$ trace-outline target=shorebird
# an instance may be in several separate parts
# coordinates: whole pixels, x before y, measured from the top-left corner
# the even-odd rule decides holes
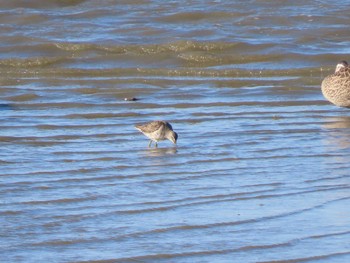
[[[155,142],[155,147],[159,146],[158,145],[158,141],[164,140],[167,139],[176,144],[178,136],[179,135],[175,132],[174,132],[170,123],[163,121],[153,121],[143,124],[135,125],[135,128],[140,131],[146,136],[150,139],[150,141],[148,147],[151,147],[152,142]]]
[[[335,73],[328,76],[322,81],[321,88],[324,97],[329,101],[335,105],[341,107],[350,107],[350,67],[346,61],[341,61],[336,65]]]

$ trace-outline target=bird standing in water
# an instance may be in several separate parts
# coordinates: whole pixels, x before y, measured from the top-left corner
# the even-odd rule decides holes
[[[328,76],[322,81],[321,88],[323,94],[326,99],[335,105],[341,107],[350,107],[350,67],[346,61],[342,61],[337,64],[336,68],[335,73]]]
[[[155,147],[157,147],[159,141],[167,139],[176,144],[178,136],[179,135],[175,132],[174,132],[170,123],[163,121],[154,121],[143,124],[135,125],[135,128],[140,131],[146,136],[150,139],[150,141],[148,147],[151,147],[152,142],[155,142]]]

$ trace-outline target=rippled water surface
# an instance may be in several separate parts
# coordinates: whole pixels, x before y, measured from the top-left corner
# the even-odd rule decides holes
[[[334,71],[337,61],[349,58],[349,6],[346,2],[316,1],[208,1],[91,1],[17,1],[2,2],[0,9],[0,126],[0,201],[0,262],[350,262],[350,110],[330,105],[322,96],[320,86],[322,79]],[[135,124],[159,119],[168,120],[179,135],[177,147],[168,141],[159,142],[159,148],[147,148],[148,140],[134,128]],[[138,98],[128,102],[123,98]]]

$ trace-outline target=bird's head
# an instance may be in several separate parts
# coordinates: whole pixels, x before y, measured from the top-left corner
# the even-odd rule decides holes
[[[178,138],[178,134],[176,132],[172,131],[171,132],[168,137],[169,140],[175,144],[176,144]]]
[[[344,68],[348,67],[348,63],[345,61],[341,61],[337,64],[335,72],[337,72]]]

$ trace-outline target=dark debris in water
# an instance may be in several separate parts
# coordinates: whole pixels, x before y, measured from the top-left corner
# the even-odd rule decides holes
[[[123,101],[136,101],[141,100],[139,98],[131,97],[127,97],[123,99],[125,100]]]

